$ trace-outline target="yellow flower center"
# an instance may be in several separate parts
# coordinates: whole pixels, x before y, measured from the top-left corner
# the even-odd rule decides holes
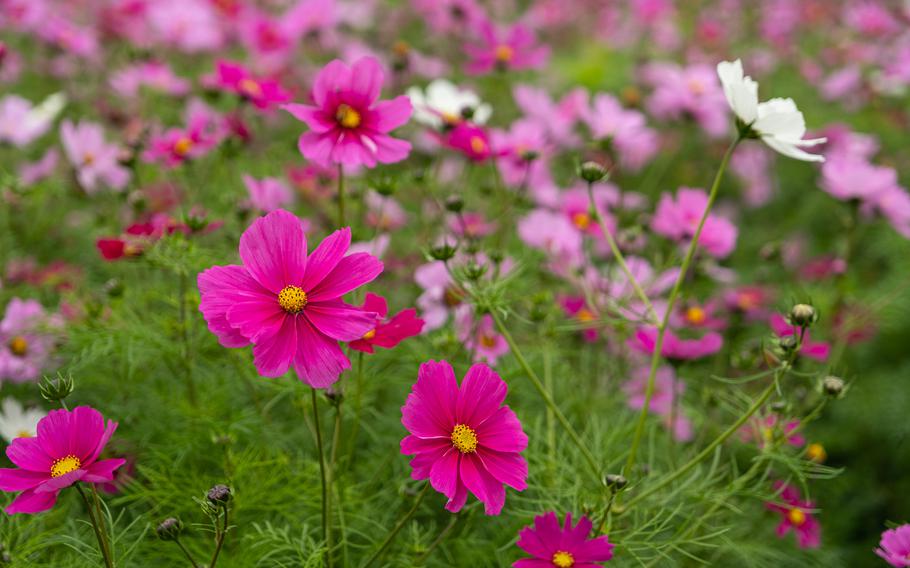
[[[487,144],[481,137],[477,136],[470,137],[470,146],[472,151],[477,154],[480,154],[485,152],[487,148]]]
[[[372,329],[366,333],[362,336],[362,339],[367,340],[374,338],[376,334],[376,330]]]
[[[825,462],[827,456],[825,448],[819,443],[811,443],[806,449],[806,453],[809,460],[819,463]]]
[[[84,154],[82,164],[84,166],[90,166],[94,162],[95,158],[93,154],[88,152]]]
[[[704,309],[698,306],[693,306],[686,309],[685,316],[686,320],[695,325],[698,325],[702,323],[706,320],[706,313]]]
[[[496,337],[492,335],[482,334],[480,340],[481,345],[487,348],[491,348],[495,347],[496,343]]]
[[[175,154],[182,157],[188,154],[192,147],[193,143],[191,139],[187,137],[181,137],[175,142],[173,150]]]
[[[468,426],[462,424],[458,424],[454,428],[451,435],[451,439],[454,446],[462,453],[472,453],[476,450],[478,443],[476,433]]]
[[[447,113],[443,112],[445,113],[441,113],[441,117],[446,124],[454,125],[461,121],[458,115],[451,113]]]
[[[587,229],[590,226],[591,220],[590,216],[586,213],[582,212],[579,212],[572,215],[572,222],[578,229],[583,230]]]
[[[797,527],[802,526],[806,522],[807,518],[806,514],[802,510],[797,508],[793,508],[788,511],[787,516],[788,519],[791,524]]]
[[[289,313],[294,314],[298,313],[303,310],[307,303],[307,296],[303,289],[293,285],[284,287],[279,294],[278,299],[280,305],[282,309]]]
[[[335,116],[336,120],[342,127],[350,129],[357,128],[361,123],[361,117],[360,113],[347,104],[342,104],[337,107]]]
[[[16,438],[30,438],[35,436],[32,432],[24,430],[19,430],[21,431],[17,432]]]
[[[397,40],[393,45],[392,51],[398,56],[402,57],[407,55],[411,50],[411,46],[405,41],[401,40]]]
[[[447,306],[452,307],[457,306],[461,304],[465,295],[463,291],[456,287],[449,286],[451,287],[446,288],[444,295],[444,300]]]
[[[571,553],[564,551],[558,551],[553,554],[552,561],[553,565],[559,568],[570,568],[574,565],[575,561],[573,556]]]
[[[689,80],[687,85],[691,93],[697,95],[701,95],[705,93],[706,89],[704,84],[699,80],[693,78]]]
[[[596,316],[591,311],[586,308],[581,308],[575,317],[581,322],[590,322],[595,320]]]
[[[249,78],[244,78],[239,83],[239,90],[245,95],[249,97],[258,97],[262,95],[262,89],[258,82]]]
[[[56,459],[52,464],[50,473],[52,478],[58,477],[74,471],[81,467],[81,461],[75,456],[70,454],[62,458]]]
[[[498,45],[495,50],[495,57],[497,61],[505,63],[509,62],[513,59],[514,55],[514,49],[507,45]]]
[[[13,355],[20,357],[25,356],[28,350],[28,342],[23,336],[17,336],[12,338],[8,345]]]

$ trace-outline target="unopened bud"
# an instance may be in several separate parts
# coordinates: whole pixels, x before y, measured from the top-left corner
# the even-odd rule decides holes
[[[604,476],[604,484],[611,489],[615,491],[623,489],[627,485],[628,481],[623,475],[619,474],[608,474]]]
[[[464,201],[461,197],[456,195],[452,195],[446,199],[445,203],[445,207],[449,212],[456,213],[460,213],[463,209],[464,205]]]
[[[594,183],[600,181],[606,177],[608,171],[601,165],[592,161],[588,161],[581,164],[578,169],[578,175],[584,180],[589,183]]]
[[[370,187],[379,194],[383,196],[389,196],[395,193],[396,187],[396,181],[392,178],[387,176],[383,176],[370,181]]]
[[[834,376],[826,376],[822,382],[822,387],[826,394],[835,397],[839,396],[844,392],[845,384],[841,378]]]
[[[156,528],[155,531],[157,535],[161,540],[168,541],[177,540],[182,532],[184,527],[182,522],[178,519],[173,517],[170,517],[161,522]]]
[[[122,296],[124,291],[124,285],[120,280],[115,278],[111,278],[105,282],[103,288],[106,294],[110,297],[114,298]]]
[[[790,353],[794,351],[798,345],[798,338],[793,335],[788,335],[780,338],[779,343],[780,348],[786,353]]]
[[[58,373],[56,377],[51,378],[46,376],[39,385],[39,389],[42,397],[46,400],[52,402],[58,402],[67,398],[74,391],[74,380],[71,375],[63,375]]]
[[[446,243],[429,249],[429,255],[433,260],[446,261],[451,260],[454,256],[457,249],[455,246]]]
[[[465,268],[465,275],[469,280],[476,281],[480,279],[486,272],[486,266],[471,262]]]
[[[796,304],[791,309],[788,318],[791,325],[793,325],[805,328],[810,326],[818,320],[818,315],[815,309],[811,305],[805,304]]]
[[[206,497],[211,504],[218,505],[225,505],[231,500],[232,496],[231,489],[227,486],[222,484],[218,484],[214,486],[207,492]]]

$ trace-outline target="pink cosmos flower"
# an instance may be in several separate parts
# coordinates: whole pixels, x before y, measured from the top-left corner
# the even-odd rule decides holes
[[[482,364],[472,365],[459,388],[452,367],[446,362],[427,361],[420,366],[417,380],[402,409],[402,423],[410,434],[401,440],[401,454],[411,455],[412,478],[416,480],[429,479],[432,487],[447,497],[446,510],[457,513],[464,506],[469,491],[484,503],[486,515],[498,515],[505,503],[505,484],[521,492],[526,488],[527,462],[519,454],[526,449],[528,440],[515,413],[507,406],[502,406],[508,390],[506,383],[490,368]]]
[[[434,31],[445,33],[452,31],[460,31],[472,27],[485,18],[484,8],[475,0],[411,0],[412,7]]]
[[[790,434],[799,427],[800,423],[799,419],[789,420],[783,423],[782,427],[778,425],[779,421],[777,415],[769,415],[765,417],[755,417],[747,424],[743,426],[740,432],[741,439],[746,442],[755,442],[759,447],[763,448],[774,441],[781,434],[789,445],[797,448],[805,445],[807,439],[799,433]]]
[[[769,150],[760,145],[746,145],[738,149],[731,159],[730,165],[732,173],[738,178],[745,188],[744,199],[749,206],[758,207],[767,203],[770,199],[774,190],[774,185],[770,174],[773,156]]]
[[[245,174],[241,177],[249,195],[250,201],[254,208],[267,213],[284,207],[290,204],[293,200],[293,195],[289,187],[281,179],[268,177],[257,180],[251,176]]]
[[[704,190],[684,187],[680,187],[675,198],[666,192],[662,195],[651,223],[651,228],[657,233],[680,242],[687,243],[695,234],[701,217],[707,207],[708,195]],[[707,253],[716,258],[723,258],[729,255],[735,247],[738,233],[736,226],[726,219],[709,213],[699,239],[699,244]]]
[[[517,105],[528,120],[535,122],[546,131],[549,143],[561,146],[573,146],[579,143],[579,138],[573,130],[579,119],[587,113],[588,99],[588,93],[583,89],[575,89],[566,94],[558,101],[554,101],[549,92],[544,89],[533,87],[529,85],[516,85],[513,90],[513,96]]]
[[[210,328],[224,347],[237,348],[252,344],[255,364],[260,374],[269,377],[282,376],[292,364],[300,379],[315,388],[324,388],[334,383],[342,372],[351,366],[337,342],[357,340],[375,327],[376,314],[363,311],[342,301],[341,296],[378,277],[383,268],[382,262],[367,253],[345,256],[351,237],[349,227],[336,231],[328,237],[307,257],[306,234],[299,218],[284,210],[278,210],[256,220],[242,235],[239,248],[242,265],[216,266],[201,273],[197,279],[201,295],[200,309]]]
[[[112,74],[109,82],[113,90],[122,97],[133,98],[140,94],[140,89],[144,87],[174,96],[184,96],[190,92],[190,82],[176,75],[167,63],[153,60],[134,64]]]
[[[47,364],[54,346],[54,339],[47,328],[54,323],[37,300],[12,298],[6,307],[3,319],[0,322],[0,379],[20,382],[36,380]]]
[[[689,303],[688,305],[679,307],[671,314],[670,323],[675,327],[686,327],[695,329],[722,330],[727,326],[727,322],[721,317],[716,314],[721,310],[721,305],[720,301],[710,300],[702,304],[696,303]]]
[[[213,3],[205,0],[157,0],[147,4],[146,19],[157,40],[166,45],[172,46],[186,53],[194,53],[215,50],[222,46],[226,34],[221,25]]]
[[[475,162],[482,162],[500,153],[494,152],[490,135],[486,129],[482,127],[467,121],[461,121],[452,128],[443,133],[436,135],[442,144],[461,153],[467,158]]]
[[[470,306],[461,306],[456,313],[455,325],[457,337],[462,343],[473,355],[476,362],[484,362],[494,367],[501,356],[509,352],[509,347],[503,336],[496,331],[494,322],[490,314],[485,314],[479,318],[475,316]]]
[[[585,298],[580,296],[567,296],[560,299],[559,302],[565,314],[575,319],[580,325],[590,325],[598,320],[596,313],[588,306]],[[594,327],[587,327],[580,330],[583,338],[586,342],[596,342],[599,336],[598,328]]]
[[[644,78],[654,89],[646,102],[647,109],[657,118],[678,120],[692,117],[711,137],[721,137],[729,131],[729,108],[714,68],[705,64],[695,64],[684,68],[672,63],[659,62],[648,65],[643,72]]]
[[[509,131],[493,130],[491,143],[501,157],[496,161],[504,184],[511,187],[525,187],[548,174],[547,154],[549,149],[545,127],[535,120],[523,119],[513,123]]]
[[[367,293],[361,309],[365,312],[376,314],[375,327],[356,340],[349,342],[349,346],[355,350],[367,353],[374,353],[374,346],[391,349],[407,338],[419,335],[424,325],[424,321],[416,316],[416,309],[410,308],[402,311],[386,320],[388,309],[386,300],[381,296],[371,293]]]
[[[424,331],[431,331],[443,326],[448,319],[450,310],[462,304],[466,293],[452,279],[443,261],[435,261],[420,266],[415,269],[414,277],[416,282],[424,291],[417,299],[417,304],[426,323]]]
[[[18,173],[21,184],[25,187],[29,187],[51,176],[57,167],[59,160],[59,151],[55,148],[49,148],[41,158],[34,162],[26,162],[21,164],[18,170]]]
[[[115,470],[124,464],[125,460],[120,458],[101,460],[97,459],[117,428],[117,422],[110,421],[106,424],[102,414],[91,407],[81,406],[70,411],[62,409],[52,410],[38,424],[36,438],[17,438],[7,447],[6,454],[18,468],[0,468],[0,490],[8,492],[22,491],[4,511],[8,514],[22,513],[33,514],[43,512],[53,507],[61,490],[80,481],[88,483],[104,483],[112,480]]]
[[[518,235],[526,245],[542,250],[554,259],[558,259],[561,263],[571,266],[578,266],[583,262],[582,236],[573,224],[564,215],[544,209],[536,209],[518,221]]]
[[[717,332],[709,332],[697,339],[681,339],[670,330],[666,330],[661,354],[664,358],[674,360],[689,360],[703,358],[718,352],[723,345],[723,337]],[[634,336],[628,340],[630,348],[649,354],[655,351],[658,332],[654,326],[647,326],[637,330]]]
[[[122,190],[130,180],[130,172],[118,162],[120,150],[116,145],[107,143],[100,123],[82,122],[75,124],[67,120],[61,124],[61,141],[70,164],[76,169],[77,178],[82,189],[90,195],[96,193],[103,184],[114,190]]]
[[[401,205],[392,196],[384,196],[375,191],[370,190],[366,195],[364,199],[367,208],[366,219],[366,224],[371,227],[385,231],[393,231],[403,226],[407,221],[407,214]]]
[[[313,105],[289,104],[281,106],[296,118],[306,123],[310,130],[300,135],[299,150],[307,158],[325,166],[332,164],[375,167],[377,163],[395,163],[407,158],[411,148],[410,143],[388,136],[389,132],[407,122],[412,112],[411,103],[405,95],[386,101],[378,101],[384,78],[383,70],[378,60],[373,57],[362,57],[349,66],[339,60],[332,61],[317,74],[312,92]]]
[[[798,489],[778,481],[774,483],[775,490],[780,491],[780,499],[783,503],[767,503],[767,509],[781,513],[781,521],[776,530],[778,538],[782,538],[793,529],[797,537],[797,542],[800,548],[818,548],[820,544],[820,535],[821,529],[820,525],[811,512],[816,507],[812,501],[802,500]]]
[[[499,30],[493,22],[485,20],[477,24],[478,43],[467,43],[463,49],[471,59],[464,70],[469,74],[476,75],[485,74],[497,69],[514,71],[539,68],[545,65],[549,57],[550,47],[539,45],[532,31],[522,24]]]
[[[560,196],[560,207],[563,214],[580,233],[594,238],[600,241],[606,242],[606,237],[603,233],[600,225],[591,214],[590,200],[586,186],[582,185],[565,190]],[[598,212],[603,219],[608,231],[613,235],[616,230],[616,221],[609,208],[615,201],[616,188],[612,184],[596,183],[592,189],[593,198]]]
[[[591,108],[585,108],[582,117],[596,139],[608,141],[617,154],[620,165],[632,171],[637,171],[655,155],[659,148],[659,139],[656,132],[647,126],[645,117],[641,112],[623,108],[620,102],[612,95],[601,93],[593,97]]]
[[[812,341],[810,337],[810,332],[807,330],[803,336],[802,345],[800,351],[800,355],[822,362],[826,361],[830,353],[831,347],[829,343]],[[770,325],[777,336],[782,338],[799,333],[799,328],[789,324],[781,314],[775,313],[770,317]]]
[[[277,80],[256,77],[245,67],[238,63],[222,60],[217,62],[214,83],[216,87],[233,93],[248,101],[261,110],[266,110],[291,100],[290,94],[280,84]]]
[[[612,559],[614,545],[609,542],[606,535],[588,538],[594,525],[585,515],[573,526],[571,512],[567,514],[562,527],[555,512],[549,512],[535,517],[533,527],[529,526],[520,530],[517,546],[535,558],[531,559],[520,559],[512,564],[512,568],[595,568],[603,563]]]
[[[833,154],[821,167],[821,188],[835,198],[846,201],[854,199],[871,200],[877,195],[898,185],[897,172],[892,168],[872,164],[866,158],[843,152]]]
[[[892,566],[898,568],[905,568],[910,567],[910,524],[906,524],[884,531],[881,536],[879,547],[874,552],[882,558]]]
[[[724,302],[727,309],[744,315],[747,320],[752,321],[759,319],[763,319],[766,314],[766,308],[772,297],[771,293],[764,288],[757,286],[747,286],[749,285],[736,288],[728,292],[724,296]]]
[[[670,428],[670,422],[674,423],[672,431],[675,440],[682,442],[692,441],[693,436],[693,429],[691,421],[685,416],[683,407],[677,400],[674,409],[674,399],[681,399],[686,389],[685,383],[677,378],[674,369],[669,366],[662,366],[657,369],[655,377],[655,389],[650,400],[649,411],[663,418],[665,427]],[[645,405],[645,399],[650,367],[644,366],[637,369],[630,380],[623,385],[623,389],[628,398],[627,403],[632,410],[641,410]]]
[[[487,221],[483,214],[479,212],[463,212],[459,214],[450,216],[447,223],[450,231],[455,235],[465,238],[474,239],[483,237],[492,234],[496,229],[496,223]]]

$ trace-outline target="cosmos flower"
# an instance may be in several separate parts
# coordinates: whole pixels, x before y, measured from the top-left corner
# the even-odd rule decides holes
[[[723,338],[719,333],[711,331],[698,338],[690,339],[683,339],[667,329],[660,354],[666,359],[679,360],[690,360],[706,357],[719,351],[723,343]],[[637,330],[633,337],[629,339],[629,346],[633,349],[650,354],[655,351],[658,332],[654,326],[647,326]]]
[[[284,207],[290,204],[293,200],[293,195],[289,187],[281,180],[277,178],[268,177],[260,179],[253,178],[252,176],[245,174],[241,177],[248,192],[251,204],[254,208],[267,213]]]
[[[37,379],[47,364],[54,346],[54,339],[47,328],[54,323],[38,301],[29,299],[12,298],[6,307],[3,318],[0,322],[0,379],[22,382]]]
[[[114,190],[123,190],[130,178],[130,172],[118,162],[120,151],[118,146],[106,142],[101,124],[83,121],[75,124],[67,120],[61,124],[61,141],[70,164],[75,168],[78,181],[83,190],[90,195],[98,191],[102,185]]]
[[[485,20],[477,24],[477,43],[466,44],[463,48],[470,59],[466,67],[466,73],[474,75],[485,74],[497,69],[516,71],[542,67],[548,59],[550,51],[547,46],[539,45],[532,31],[522,24],[518,24],[506,29],[498,29],[494,23]]]
[[[303,156],[322,165],[339,164],[347,166],[360,166],[375,167],[377,163],[392,163],[401,161],[408,156],[411,146],[409,142],[391,137],[388,133],[407,122],[412,112],[411,103],[405,95],[386,101],[378,101],[384,80],[384,73],[378,60],[372,57],[362,57],[349,66],[338,59],[330,62],[317,74],[312,92],[313,106],[298,104],[288,104],[281,107],[306,124],[310,130],[301,135],[298,146]]]
[[[781,502],[771,502],[766,504],[768,509],[780,513],[781,519],[776,531],[778,537],[782,538],[791,530],[795,532],[799,548],[816,548],[820,546],[820,537],[821,527],[812,512],[816,505],[811,501],[803,500],[798,489],[778,481],[774,483],[775,490],[780,492],[779,497]]]
[[[256,220],[242,235],[239,248],[242,265],[216,266],[201,273],[197,278],[201,296],[200,308],[210,328],[224,347],[237,348],[252,344],[255,364],[260,374],[269,377],[281,376],[292,366],[301,380],[315,388],[324,388],[334,383],[342,372],[350,367],[350,362],[338,345],[338,341],[351,341],[361,338],[375,327],[377,315],[346,304],[341,299],[345,294],[375,279],[383,269],[382,262],[365,252],[345,256],[352,238],[349,227],[335,231],[308,255],[306,236],[300,219],[285,210],[277,210]]]
[[[684,412],[684,408],[680,403],[686,388],[686,383],[677,378],[674,369],[670,366],[662,366],[657,369],[655,376],[654,389],[649,406],[649,411],[663,418],[664,426],[670,429],[670,422],[674,423],[672,430],[674,437],[677,441],[684,442],[690,441],[693,437],[693,428],[691,422]],[[648,366],[642,366],[635,370],[631,379],[622,386],[628,398],[627,403],[632,410],[641,410],[645,405],[646,392],[650,370]]]
[[[416,316],[416,310],[412,308],[405,309],[386,320],[388,309],[386,300],[381,296],[371,293],[367,293],[361,309],[366,312],[376,314],[375,327],[356,340],[349,342],[349,346],[354,350],[369,353],[374,353],[374,346],[391,349],[407,338],[419,335],[424,325],[424,321]]]
[[[905,568],[910,567],[910,524],[906,524],[884,531],[881,536],[879,547],[874,552],[882,558],[892,566],[898,568]]]
[[[491,143],[490,135],[486,129],[475,124],[462,121],[446,132],[440,135],[440,141],[446,146],[460,152],[467,158],[475,162],[482,162],[496,155]]]
[[[464,506],[469,491],[484,503],[486,515],[499,515],[505,503],[505,484],[521,492],[526,488],[527,462],[519,454],[526,449],[528,440],[515,413],[507,406],[502,406],[508,390],[506,383],[490,368],[482,364],[472,365],[459,388],[452,367],[446,362],[427,361],[420,366],[417,380],[402,409],[402,423],[410,434],[401,440],[401,454],[411,455],[412,478],[416,480],[429,479],[432,487],[448,498],[446,510],[457,513]]]
[[[61,92],[48,97],[38,105],[33,106],[31,102],[16,95],[6,95],[0,102],[0,143],[6,142],[18,147],[27,145],[47,132],[52,125],[54,120],[66,104],[66,97]]]
[[[750,76],[744,76],[741,60],[718,63],[717,70],[727,101],[739,120],[774,150],[789,157],[805,161],[822,162],[826,159],[822,155],[808,153],[800,148],[816,146],[825,142],[826,138],[803,139],[806,129],[804,117],[792,99],[775,98],[761,103],[758,100],[758,85]]]
[[[124,459],[97,460],[117,427],[117,422],[110,421],[105,425],[104,417],[95,409],[81,405],[71,411],[63,409],[53,410],[37,424],[37,437],[17,437],[6,450],[7,457],[19,468],[0,469],[0,490],[8,492],[22,491],[4,511],[9,514],[22,513],[34,514],[52,509],[61,490],[80,481],[88,483],[102,483],[112,481],[115,470],[125,463]]]
[[[2,412],[0,412],[0,434],[8,443],[17,438],[31,438],[37,436],[37,426],[40,420],[47,416],[47,412],[39,408],[33,408],[25,409],[15,398],[7,397],[2,402]]]
[[[517,546],[535,558],[531,559],[520,559],[512,564],[513,568],[594,568],[612,559],[614,546],[605,535],[589,539],[593,526],[592,522],[585,516],[581,516],[577,524],[573,525],[571,513],[567,513],[562,527],[555,512],[549,512],[535,517],[533,527],[529,526],[520,530]]]
[[[697,231],[699,222],[707,207],[708,195],[704,190],[694,188],[680,187],[674,197],[667,193],[662,194],[651,223],[651,228],[657,233],[684,244],[688,244]],[[710,213],[704,224],[698,243],[707,253],[716,258],[725,258],[734,250],[738,234],[736,226],[725,218]]]
[[[477,319],[470,306],[461,306],[456,313],[455,324],[457,337],[462,343],[473,355],[476,362],[484,362],[494,367],[501,356],[509,352],[509,347],[504,337],[496,331],[494,322],[491,316],[487,313]]]
[[[266,110],[291,100],[291,96],[281,85],[277,80],[256,77],[246,68],[238,63],[223,60],[217,62],[214,83],[216,87],[233,93],[248,101],[261,110]]]

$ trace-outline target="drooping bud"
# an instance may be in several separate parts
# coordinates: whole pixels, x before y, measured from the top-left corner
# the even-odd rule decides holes
[[[605,485],[613,491],[617,491],[623,489],[627,485],[628,481],[623,475],[619,474],[606,474],[603,481]]]
[[[788,319],[791,325],[807,328],[816,322],[818,318],[818,315],[816,311],[811,305],[805,304],[796,304],[791,309],[788,316]]]
[[[62,401],[68,397],[74,390],[74,380],[72,376],[68,374],[64,376],[58,372],[57,376],[52,378],[45,376],[39,384],[39,389],[42,397],[49,402],[57,402]]]
[[[161,522],[156,528],[155,531],[159,539],[167,541],[177,540],[184,529],[183,523],[178,518],[170,517]]]
[[[838,397],[843,394],[845,387],[845,383],[841,378],[834,376],[826,376],[822,382],[822,387],[825,393],[833,397]]]
[[[607,175],[607,171],[603,166],[596,162],[588,161],[581,164],[578,168],[577,173],[583,180],[589,183],[594,183],[603,180]]]
[[[211,504],[216,505],[225,505],[230,502],[232,496],[232,492],[230,488],[223,484],[218,484],[214,486],[207,492],[206,497]]]

